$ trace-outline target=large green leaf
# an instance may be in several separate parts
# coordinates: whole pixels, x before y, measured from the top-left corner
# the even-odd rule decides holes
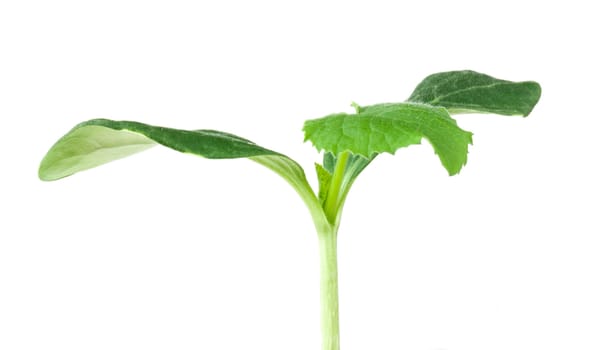
[[[56,180],[93,167],[143,151],[157,144],[161,144],[165,146],[181,152],[193,154],[212,159],[252,157],[268,155],[286,157],[275,152],[259,146],[247,140],[231,134],[210,130],[200,130],[192,131],[153,126],[141,123],[129,121],[115,121],[104,119],[95,119],[79,124],[53,145],[40,164],[39,177],[43,180]]]
[[[53,145],[41,162],[39,169],[39,178],[46,181],[56,180],[93,167],[143,151],[155,145],[160,144],[178,151],[213,159],[236,158],[247,158],[263,165],[276,172],[292,185],[309,207],[313,215],[321,215],[320,205],[307,181],[303,170],[298,163],[284,155],[257,145],[249,140],[224,132],[209,130],[201,130],[189,131],[155,126],[129,121],[116,121],[104,119],[95,119],[79,124]]]
[[[452,113],[485,112],[506,115],[516,115],[527,116],[539,100],[541,93],[541,89],[538,83],[530,81],[522,82],[514,82],[497,79],[484,74],[466,70],[467,71],[455,71],[433,74],[424,79],[416,88],[407,101],[416,102],[445,107]]]
[[[104,119],[94,119],[78,125],[56,142],[48,152],[40,164],[39,173],[40,178],[47,181],[59,179],[90,168],[143,151],[157,144],[161,144],[165,146],[184,153],[188,153],[212,159],[241,158],[249,158],[274,169],[280,169],[289,173],[289,179],[305,178],[303,170],[296,162],[281,154],[257,145],[249,140],[227,133],[213,130],[182,130],[156,126],[130,121],[116,121]]]
[[[305,140],[310,140],[317,149],[336,154],[348,151],[354,154],[362,156],[368,160],[374,158],[376,154],[385,152],[394,154],[397,149],[414,144],[419,144],[422,138],[426,138],[432,145],[443,165],[451,175],[458,173],[467,160],[468,144],[472,143],[472,134],[458,127],[455,120],[451,118],[445,108],[413,103],[399,103],[395,104],[382,104],[360,108],[358,114],[334,114],[323,118],[306,121],[304,126]]]

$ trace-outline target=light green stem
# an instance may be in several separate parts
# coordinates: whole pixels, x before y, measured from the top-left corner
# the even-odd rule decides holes
[[[324,211],[327,218],[332,224],[336,224],[336,220],[341,206],[342,193],[341,192],[344,180],[346,167],[350,152],[343,152],[338,155],[338,158],[336,163],[328,193],[324,206]]]
[[[326,232],[319,232],[320,270],[320,290],[321,312],[322,346],[322,350],[340,350],[339,339],[339,313],[338,290],[337,248],[337,234],[336,230],[330,230]]]

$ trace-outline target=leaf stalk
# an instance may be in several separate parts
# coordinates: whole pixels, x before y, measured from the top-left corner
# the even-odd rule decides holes
[[[350,153],[348,152],[343,152],[338,155],[326,200],[324,206],[325,214],[330,223],[337,227],[337,223],[336,223],[341,203],[342,194],[341,190],[344,182],[347,163]]]

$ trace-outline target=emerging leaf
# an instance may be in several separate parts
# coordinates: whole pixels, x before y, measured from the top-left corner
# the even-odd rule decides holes
[[[324,152],[323,157],[323,166],[328,172],[332,174],[334,171],[335,165],[337,161],[337,157],[332,153],[330,152]]]
[[[318,192],[318,199],[321,204],[322,205],[327,197],[332,177],[332,173],[325,169],[324,167],[317,163],[315,163],[315,168],[318,180],[319,189]]]
[[[433,74],[424,79],[416,88],[409,98],[408,102],[416,102],[445,107],[453,114],[457,113],[480,112],[507,115],[516,115],[527,116],[539,100],[541,93],[540,84],[531,81],[521,82],[514,82],[497,79],[484,74],[466,70],[467,71],[455,71]]]
[[[310,140],[317,149],[336,154],[347,151],[363,157],[368,160],[374,158],[376,154],[386,152],[394,154],[397,149],[414,144],[419,144],[424,136],[431,144],[450,175],[458,173],[467,160],[468,145],[472,142],[472,134],[459,128],[456,123],[444,108],[412,103],[398,103],[396,104],[382,104],[360,108],[358,114],[335,114],[323,118],[306,121],[304,126],[305,140]]]

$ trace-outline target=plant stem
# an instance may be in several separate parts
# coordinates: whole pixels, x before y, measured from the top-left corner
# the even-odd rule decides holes
[[[320,290],[321,312],[322,346],[322,350],[339,350],[339,313],[338,290],[337,248],[337,233],[336,229],[332,229],[325,232],[319,232],[320,270]]]
[[[325,214],[328,220],[333,224],[336,222],[338,212],[340,208],[341,191],[348,159],[350,154],[349,152],[341,152],[338,156],[328,193],[324,206]]]

